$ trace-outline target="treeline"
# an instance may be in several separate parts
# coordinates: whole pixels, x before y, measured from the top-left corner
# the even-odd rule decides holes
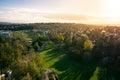
[[[26,24],[0,24],[0,30],[9,30],[13,31],[24,30],[32,30],[34,28]]]

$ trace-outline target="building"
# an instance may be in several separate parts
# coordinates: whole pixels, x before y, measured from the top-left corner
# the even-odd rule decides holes
[[[11,32],[9,31],[0,31],[0,36],[5,38],[10,37]]]

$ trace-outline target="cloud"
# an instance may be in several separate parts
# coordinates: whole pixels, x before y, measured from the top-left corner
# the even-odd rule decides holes
[[[11,8],[6,11],[2,11],[4,12],[0,13],[0,19],[1,21],[14,22],[21,22],[19,23],[28,22],[37,22],[40,21],[38,22],[43,21],[46,19],[44,17],[40,16],[41,15],[37,13],[39,13],[37,10],[25,8]]]
[[[69,23],[68,22],[76,23],[80,23],[95,24],[108,24],[112,23],[115,24],[113,23],[117,24],[120,23],[120,19],[119,18],[115,19],[117,18],[108,18],[110,17],[105,18],[101,18],[95,17],[84,15],[72,14],[62,13],[42,12],[40,10],[27,8],[9,8],[3,11],[0,11],[0,21],[5,22],[9,22],[24,23],[34,23],[38,22],[36,23],[43,22],[65,22]]]
[[[17,22],[24,23],[22,22],[26,23],[41,22],[77,22],[81,20],[81,21],[85,20],[83,21],[87,20],[87,17],[83,16],[76,15],[72,14],[54,13],[40,12],[40,11],[36,9],[22,8],[9,8],[9,9],[2,12],[0,12],[0,21],[2,21],[7,22],[5,21],[10,22]]]

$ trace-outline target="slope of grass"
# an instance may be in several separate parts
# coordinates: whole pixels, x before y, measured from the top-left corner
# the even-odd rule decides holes
[[[46,50],[40,53],[40,55],[44,60],[44,66],[47,68],[49,68],[55,71],[55,73],[56,71],[60,79],[61,80],[88,80],[92,77],[90,76],[94,76],[93,78],[97,76],[93,74],[95,74],[96,66],[92,64],[90,65],[84,65],[79,62],[75,61],[72,59],[66,54],[58,51],[54,51],[51,49],[47,50]],[[91,80],[93,80],[92,78]]]
[[[92,80],[98,80],[98,76],[97,78],[99,71],[100,68],[98,67],[96,67],[96,71],[95,69],[93,76],[89,79]]]
[[[34,36],[33,32],[28,30],[23,30],[25,31],[14,31],[14,37],[24,39],[25,41],[29,41],[33,39],[34,37]]]

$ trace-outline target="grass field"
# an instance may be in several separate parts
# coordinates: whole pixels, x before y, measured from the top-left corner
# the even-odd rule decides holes
[[[24,39],[26,41],[32,41],[30,40],[34,39],[34,35],[32,31],[26,30],[22,31],[14,31],[14,37]]]
[[[98,80],[97,77],[98,72],[99,68],[96,66],[92,64],[90,65],[84,65],[79,62],[73,60],[66,54],[58,51],[54,51],[51,49],[47,50],[46,50],[40,53],[40,55],[44,60],[44,66],[47,68],[49,68],[55,71],[55,73],[56,71],[58,75],[60,79],[61,80]]]

